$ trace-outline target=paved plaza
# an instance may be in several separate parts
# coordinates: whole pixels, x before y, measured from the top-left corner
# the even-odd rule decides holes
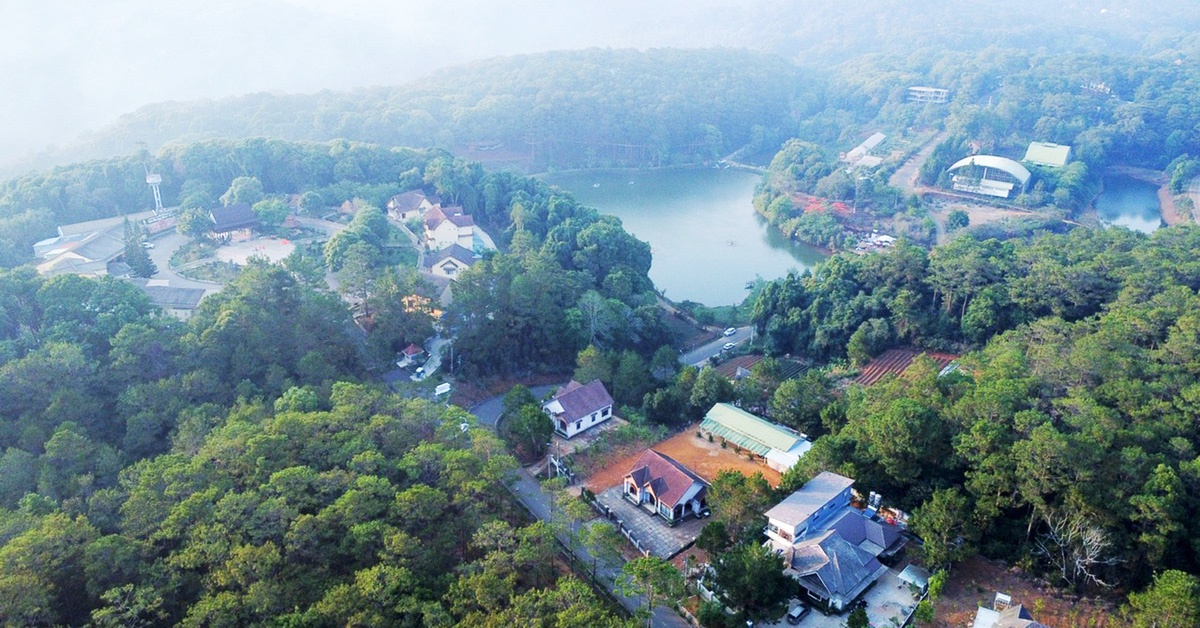
[[[666,559],[671,558],[693,543],[708,520],[689,517],[671,528],[664,519],[634,505],[622,497],[621,486],[617,485],[602,492],[597,495],[597,500],[611,512],[610,520],[618,521],[624,525],[641,544],[642,548],[649,550],[651,555]]]

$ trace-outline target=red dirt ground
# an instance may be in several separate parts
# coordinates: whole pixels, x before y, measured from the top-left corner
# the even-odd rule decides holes
[[[958,628],[972,625],[979,603],[990,607],[997,591],[1009,594],[1015,604],[1022,604],[1029,610],[1035,620],[1052,628],[1115,628],[1120,624],[1112,618],[1113,608],[1107,602],[1074,596],[1054,589],[1045,583],[1015,568],[1011,568],[1000,562],[990,561],[980,556],[974,556],[964,561],[953,570],[935,607],[937,620],[935,626],[942,628]]]
[[[721,448],[719,441],[711,443],[696,436],[695,424],[680,433],[651,447],[686,466],[702,478],[711,481],[721,470],[728,469],[738,470],[747,475],[761,471],[772,487],[780,483],[780,474],[762,464],[748,460],[745,454],[735,454],[733,447]],[[586,482],[588,489],[598,492],[618,484],[644,450],[645,446],[634,445],[613,452],[606,459],[612,461],[588,477]]]

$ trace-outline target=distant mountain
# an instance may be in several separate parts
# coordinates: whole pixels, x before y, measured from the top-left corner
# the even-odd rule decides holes
[[[213,138],[236,139],[259,136],[293,140],[349,139],[395,146],[435,146],[485,159],[502,158],[540,167],[564,167],[662,164],[719,156],[771,135],[790,117],[793,98],[803,86],[799,68],[781,57],[735,49],[676,50],[666,49],[648,51],[591,49],[497,58],[438,71],[406,85],[308,94],[254,94],[230,99],[159,103],[142,107],[71,147],[47,156],[42,165],[132,153],[145,148],[154,153],[161,145]]]

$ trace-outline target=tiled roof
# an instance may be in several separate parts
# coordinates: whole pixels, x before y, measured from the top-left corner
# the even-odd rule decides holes
[[[848,510],[830,525],[828,529],[837,531],[842,538],[854,545],[869,551],[874,555],[878,556],[900,539],[900,531],[895,525],[872,520],[856,510]]]
[[[417,189],[404,192],[393,196],[387,203],[387,207],[401,212],[407,212],[417,210],[423,202],[428,199],[422,190]]]
[[[601,382],[597,379],[584,386],[573,380],[558,390],[553,399],[558,401],[563,409],[562,417],[569,421],[579,420],[605,407],[613,405],[613,400]]]
[[[196,309],[207,291],[201,288],[190,288],[146,285],[143,289],[149,297],[152,303],[160,307],[185,310]]]
[[[715,367],[716,371],[728,379],[735,379],[739,368],[749,369],[756,364],[762,361],[764,356],[760,355],[744,355],[729,360]]]
[[[802,576],[815,575],[829,594],[846,599],[853,597],[884,569],[877,559],[869,553],[843,539],[836,531],[830,530],[797,544],[792,548],[789,563],[792,569]]]
[[[214,224],[212,230],[217,233],[222,233],[259,225],[257,216],[248,204],[242,203],[221,207],[212,208],[210,214]]]
[[[410,344],[410,345],[404,349],[403,354],[410,357],[420,355],[425,352],[423,349],[414,344]]]
[[[471,216],[463,214],[456,214],[450,215],[445,218],[450,222],[461,228],[461,227],[474,226],[474,222]]]
[[[930,351],[920,351],[912,349],[890,349],[872,360],[860,370],[860,374],[855,378],[855,382],[864,385],[872,385],[888,374],[901,375],[910,366],[917,357],[923,354],[929,357],[937,364],[939,368],[943,368],[961,356],[946,353]]]
[[[639,488],[648,484],[658,500],[671,507],[675,506],[680,498],[696,483],[707,486],[706,482],[686,467],[668,456],[653,450],[646,450],[632,466],[628,475]]]
[[[457,244],[453,244],[426,257],[424,262],[425,268],[430,269],[436,264],[448,258],[452,258],[469,266],[475,261],[476,257],[473,251]]]
[[[830,472],[823,472],[766,512],[766,516],[789,525],[797,526],[855,482],[852,479]]]

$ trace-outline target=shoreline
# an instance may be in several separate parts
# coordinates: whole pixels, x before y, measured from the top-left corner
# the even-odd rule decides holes
[[[1164,172],[1147,168],[1125,165],[1114,165],[1105,169],[1103,175],[1114,174],[1131,178],[1156,185],[1161,219],[1166,226],[1173,226],[1190,222],[1181,216],[1175,204],[1175,196],[1169,189],[1169,179]],[[1095,199],[1091,200],[1088,209],[1094,210]],[[1101,187],[1101,195],[1103,192],[1103,187]]]
[[[527,175],[527,176],[540,179],[545,176],[554,175],[568,175],[588,173],[632,173],[646,171],[660,171],[690,169],[696,168],[713,169],[711,165],[705,165],[702,161],[686,164],[677,164],[662,166],[627,167],[577,168],[551,171],[543,171]],[[738,163],[730,162],[728,167],[723,169],[733,169],[762,175],[766,175],[766,169]]]

